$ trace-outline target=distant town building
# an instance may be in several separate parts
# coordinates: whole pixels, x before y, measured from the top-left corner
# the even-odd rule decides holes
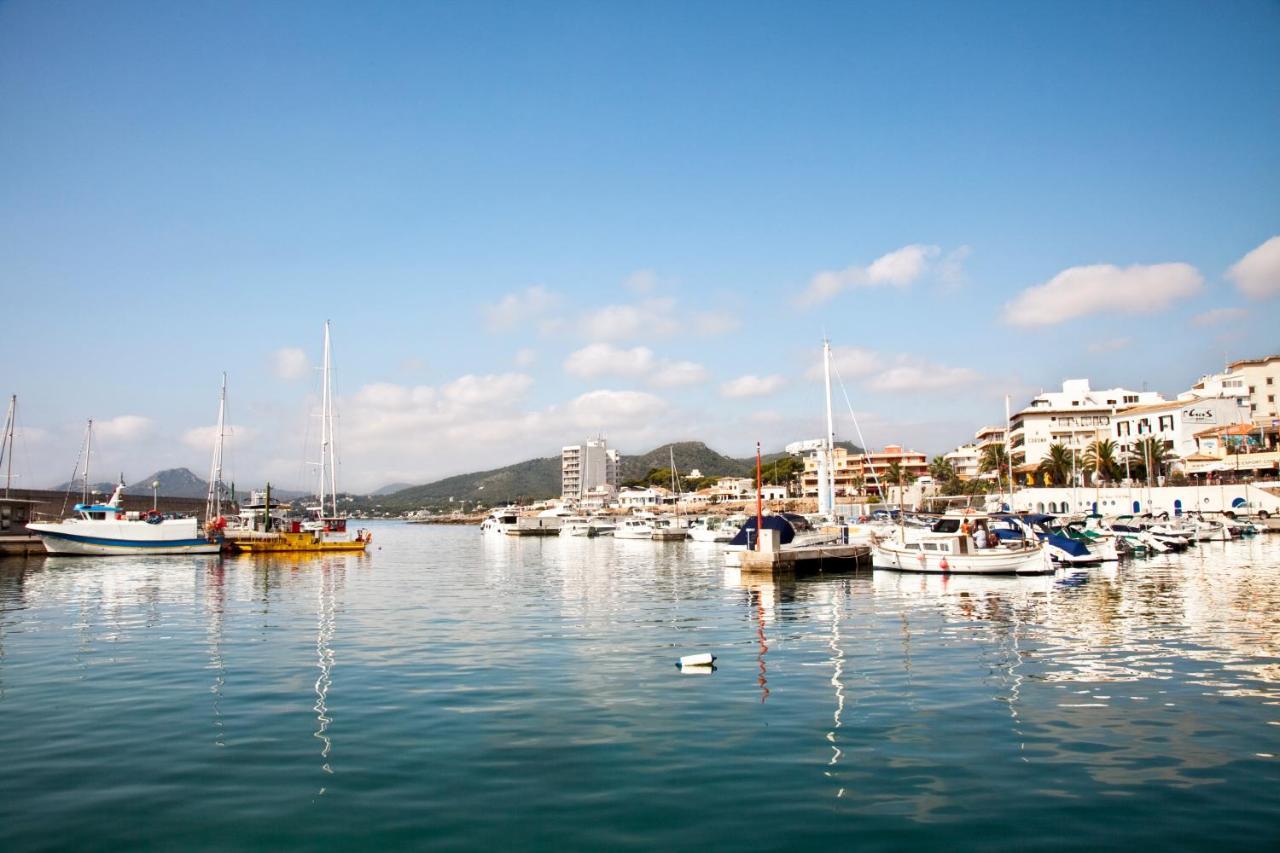
[[[617,451],[609,448],[603,437],[578,445],[562,447],[562,500],[582,503],[589,496],[598,497],[602,488],[611,496],[617,491],[619,459]]]
[[[833,449],[835,497],[849,497],[866,492],[898,485],[886,478],[886,473],[895,461],[900,467],[905,477],[915,479],[928,474],[928,463],[925,453],[904,449],[900,446],[890,445],[880,451],[861,453],[852,453],[840,446]],[[814,451],[805,457],[805,467],[801,479],[802,494],[806,497],[816,497],[818,493],[818,475],[819,451]]]
[[[1244,398],[1248,408],[1245,419],[1259,425],[1270,426],[1272,420],[1280,419],[1280,406],[1277,402],[1277,396],[1280,392],[1280,355],[1271,355],[1262,358],[1237,360],[1228,364],[1226,372],[1203,376],[1186,394],[1199,397],[1214,396],[1232,396]]]
[[[1063,381],[1062,392],[1044,392],[1032,399],[1028,405],[1014,414],[1010,424],[1008,450],[1014,468],[1032,469],[1047,457],[1050,445],[1060,444],[1082,454],[1091,443],[1112,436],[1112,417],[1117,411],[1135,406],[1161,403],[1165,400],[1159,392],[1137,391],[1117,387],[1103,390],[1092,390],[1087,378]]]
[[[944,459],[951,465],[958,478],[962,480],[969,480],[977,478],[979,474],[980,451],[975,443],[969,443],[960,446],[944,455]]]
[[[1133,452],[1140,441],[1150,438],[1160,440],[1173,456],[1183,458],[1198,452],[1197,435],[1213,427],[1240,423],[1248,415],[1247,402],[1244,398],[1226,397],[1204,397],[1183,399],[1130,407],[1115,414],[1112,423],[1111,436],[1116,442],[1122,455]]]

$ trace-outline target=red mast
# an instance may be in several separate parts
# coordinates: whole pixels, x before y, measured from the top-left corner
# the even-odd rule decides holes
[[[761,461],[761,453],[760,442],[757,442],[757,456],[756,460],[757,486],[757,522],[755,546],[755,550],[760,551],[760,539],[762,528],[762,484]]]

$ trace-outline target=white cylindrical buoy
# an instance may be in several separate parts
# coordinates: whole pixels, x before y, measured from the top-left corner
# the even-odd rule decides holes
[[[688,675],[708,675],[714,673],[717,668],[713,665],[692,665],[678,667],[681,674]]]
[[[682,668],[693,666],[709,666],[713,664],[716,659],[711,653],[701,653],[681,657],[677,665]]]

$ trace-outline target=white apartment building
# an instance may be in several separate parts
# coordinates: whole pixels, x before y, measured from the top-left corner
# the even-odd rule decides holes
[[[1061,444],[1082,453],[1091,442],[1112,436],[1111,424],[1114,413],[1122,409],[1165,402],[1163,396],[1156,392],[1116,388],[1101,390],[1091,390],[1088,379],[1064,380],[1061,392],[1044,392],[1032,399],[1030,403],[1012,416],[1009,433],[1009,451],[1014,467],[1038,465],[1048,454],[1048,448],[1053,444]]]
[[[1231,396],[1182,399],[1131,407],[1116,413],[1112,420],[1110,435],[1116,442],[1122,454],[1132,452],[1139,441],[1149,438],[1160,439],[1171,453],[1182,459],[1198,452],[1197,434],[1214,427],[1240,423],[1248,420],[1248,399]]]
[[[603,437],[578,445],[562,447],[562,499],[566,501],[582,502],[589,494],[597,498],[602,488],[611,495],[617,492],[619,460],[617,450],[609,449]]]
[[[1261,358],[1239,360],[1228,364],[1224,373],[1210,374],[1202,377],[1186,392],[1180,395],[1178,399],[1216,397],[1242,398],[1246,409],[1244,420],[1262,426],[1270,426],[1272,421],[1280,418],[1280,355],[1272,355]]]
[[[969,443],[960,446],[944,455],[944,459],[951,464],[959,479],[966,480],[976,479],[979,475],[980,452],[976,443]]]

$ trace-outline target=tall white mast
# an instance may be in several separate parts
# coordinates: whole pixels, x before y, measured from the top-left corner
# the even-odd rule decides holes
[[[827,462],[826,467],[827,489],[829,507],[820,507],[819,512],[825,511],[830,512],[834,517],[835,497],[834,431],[831,395],[831,378],[830,374],[831,354],[829,339],[824,337],[824,373],[827,428],[826,455]]]
[[[93,421],[90,417],[87,426],[85,448],[85,465],[83,485],[83,493],[82,502],[87,504],[89,496],[89,474],[92,444],[92,431]]]
[[[336,452],[334,444],[331,362],[330,323],[327,319],[325,323],[323,363],[322,414],[321,439],[320,482],[319,492],[321,515],[325,512],[326,486],[331,506],[330,517],[337,517],[336,496]]]
[[[227,377],[225,371],[222,375],[222,381],[218,415],[217,430],[215,438],[206,505],[206,521],[212,521],[222,515],[221,503],[222,497],[223,451],[225,432],[226,387]]]
[[[6,474],[5,497],[9,497],[12,477],[12,459],[14,451],[14,428],[16,416],[16,393],[11,398],[7,417],[4,437],[0,445],[0,460],[7,461]]]

